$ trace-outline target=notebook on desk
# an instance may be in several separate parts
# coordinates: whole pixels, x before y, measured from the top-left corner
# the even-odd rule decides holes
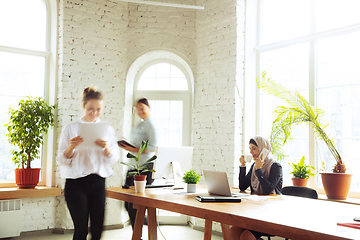
[[[194,198],[200,202],[241,202],[241,198],[239,197],[235,197],[211,196],[197,196]]]
[[[232,193],[229,184],[226,172],[204,170],[204,176],[206,184],[207,190],[210,195],[202,196],[196,196],[196,200],[203,202],[241,202],[241,197],[245,196],[249,196],[249,194],[243,193]]]

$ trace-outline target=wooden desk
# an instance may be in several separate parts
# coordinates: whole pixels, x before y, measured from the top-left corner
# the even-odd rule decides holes
[[[157,239],[156,218],[156,208],[162,209],[174,212],[205,219],[205,227],[204,240],[211,239],[211,225],[213,221],[222,223],[222,227],[226,228],[227,224],[262,232],[291,239],[299,240],[308,239],[330,240],[337,239],[360,239],[360,230],[337,226],[337,223],[342,223],[353,222],[353,216],[360,216],[360,206],[351,204],[295,197],[287,196],[282,196],[282,199],[273,199],[262,201],[253,201],[249,200],[238,203],[201,203],[195,200],[195,194],[191,195],[174,194],[174,190],[152,189],[146,189],[145,194],[137,193],[132,189],[123,189],[119,187],[106,188],[107,197],[134,203],[139,206],[132,239],[136,240],[140,239],[146,208],[148,211],[148,228],[149,240]],[[224,236],[225,240],[229,236]]]

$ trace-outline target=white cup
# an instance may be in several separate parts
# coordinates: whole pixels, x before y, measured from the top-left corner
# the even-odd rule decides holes
[[[145,191],[146,181],[134,181],[135,188],[135,192],[138,193],[144,193]]]
[[[253,156],[251,155],[244,155],[245,162],[249,162],[247,163],[251,162],[251,161],[253,158]]]

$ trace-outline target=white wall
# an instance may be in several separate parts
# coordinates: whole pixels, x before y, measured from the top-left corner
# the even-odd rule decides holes
[[[131,98],[125,98],[127,70],[136,58],[147,52],[154,50],[168,50],[180,56],[188,63],[195,75],[194,80],[195,84],[192,126],[192,144],[194,148],[194,169],[199,172],[205,169],[216,169],[228,172],[231,182],[235,179],[234,159],[240,150],[241,116],[235,85],[243,86],[243,42],[244,0],[236,0],[180,1],[182,4],[204,5],[206,10],[195,10],[134,4],[109,0],[59,0],[58,84],[57,101],[59,110],[57,118],[57,131],[58,137],[63,127],[72,121],[77,120],[82,114],[80,101],[82,89],[90,85],[96,85],[104,94],[107,101],[102,118],[107,120],[115,128],[117,137],[121,137],[124,131],[131,126],[127,105],[131,105]],[[24,208],[32,211],[32,218],[25,218],[22,227],[22,231],[27,231],[56,228],[74,228],[62,194],[60,197],[36,198],[24,202]],[[107,199],[105,225],[114,225],[123,223],[126,215],[119,201]],[[123,166],[117,163],[112,166],[117,175],[107,179],[107,186],[119,186],[123,184]],[[64,180],[60,178],[57,167],[55,169],[56,186],[64,187]],[[177,0],[167,0],[167,2],[180,2]],[[39,225],[32,223],[41,221]],[[35,209],[42,209],[38,213]]]
[[[240,92],[242,91],[243,53],[243,23],[237,24],[237,8],[244,9],[244,1],[229,0],[225,1],[208,0],[203,2],[205,10],[197,12],[196,36],[198,60],[195,81],[195,102],[193,114],[193,137],[194,155],[193,159],[194,169],[199,172],[205,169],[212,170],[225,171],[229,173],[229,179],[232,183],[234,179],[234,165],[235,151],[240,148],[241,142],[238,142],[239,131],[239,126],[241,126],[241,119],[238,119],[237,114],[242,111],[237,106],[241,103],[237,97],[236,85],[240,84]],[[242,21],[244,16],[240,16]],[[238,30],[239,26],[242,31]]]
[[[193,113],[193,144],[194,148],[193,167],[198,173],[205,169],[209,170],[226,171],[231,185],[234,185],[237,178],[238,168],[238,164],[234,162],[239,156],[241,151],[242,115],[242,111],[240,105],[240,100],[236,88],[238,84],[240,93],[242,92],[243,78],[244,44],[244,0],[225,0],[221,1],[213,0],[197,1],[204,6],[206,10],[197,12],[196,36],[198,60],[195,81],[195,101]],[[204,220],[200,219],[194,219],[196,226],[204,226]],[[213,230],[221,231],[220,224],[214,223]],[[200,181],[204,184],[204,178]]]

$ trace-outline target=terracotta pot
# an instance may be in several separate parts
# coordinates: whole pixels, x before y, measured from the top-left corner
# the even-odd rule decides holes
[[[148,175],[139,175],[141,176],[137,175],[134,175],[134,180],[137,181],[145,181],[147,176]]]
[[[27,168],[25,169],[15,169],[15,181],[19,189],[24,189],[35,188],[39,181],[39,177],[41,168]]]
[[[308,183],[309,178],[308,180],[308,178],[304,179],[296,178],[292,178],[293,186],[298,186],[307,187]]]
[[[320,173],[321,175],[323,186],[326,193],[328,199],[345,200],[347,197],[350,187],[352,174],[340,173]]]

